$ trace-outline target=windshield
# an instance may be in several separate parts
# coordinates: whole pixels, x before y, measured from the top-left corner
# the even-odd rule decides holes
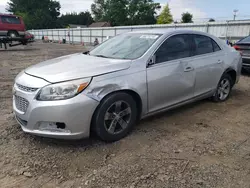
[[[119,59],[136,59],[142,56],[152,45],[160,36],[161,35],[155,34],[142,34],[134,33],[132,34],[125,34],[117,36],[105,42],[94,49],[89,53],[90,55],[95,56],[110,58]]]

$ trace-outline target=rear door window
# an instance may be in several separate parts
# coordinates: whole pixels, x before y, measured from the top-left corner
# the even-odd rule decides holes
[[[211,38],[214,50],[214,52],[220,51],[221,49],[217,43],[212,39]]]
[[[13,24],[21,24],[20,18],[12,16],[1,16],[1,19],[2,23]]]
[[[212,39],[206,36],[200,35],[194,35],[194,40],[195,46],[194,55],[200,55],[214,52],[214,48],[212,43]]]

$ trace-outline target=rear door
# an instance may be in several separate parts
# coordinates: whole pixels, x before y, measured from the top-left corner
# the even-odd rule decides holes
[[[195,71],[195,75],[196,75],[194,95],[195,97],[211,92],[216,88],[224,70],[224,63],[225,53],[213,39],[207,36],[203,35],[194,35],[193,33],[193,57],[192,66],[194,67]]]

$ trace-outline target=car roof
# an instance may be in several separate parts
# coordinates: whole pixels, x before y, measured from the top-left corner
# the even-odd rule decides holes
[[[130,33],[149,34],[160,34],[165,35],[178,34],[176,33],[181,34],[197,34],[211,36],[211,35],[204,32],[189,30],[180,29],[176,29],[172,28],[173,29],[155,29],[145,30],[141,30],[129,32]]]
[[[4,14],[0,13],[0,16],[4,16],[17,17],[16,15],[10,14]]]

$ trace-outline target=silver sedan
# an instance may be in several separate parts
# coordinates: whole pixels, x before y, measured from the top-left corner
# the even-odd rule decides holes
[[[227,100],[234,85],[239,81],[242,65],[242,59],[240,53],[228,46],[221,40],[211,35],[202,32],[179,30],[149,30],[122,34],[106,41],[89,52],[69,55],[46,61],[30,67],[23,71],[16,77],[13,89],[13,106],[15,115],[24,132],[46,137],[66,139],[79,139],[88,137],[91,131],[95,132],[103,141],[115,141],[123,138],[132,130],[137,121],[148,116],[192,102],[210,97],[213,101],[220,102]]]

